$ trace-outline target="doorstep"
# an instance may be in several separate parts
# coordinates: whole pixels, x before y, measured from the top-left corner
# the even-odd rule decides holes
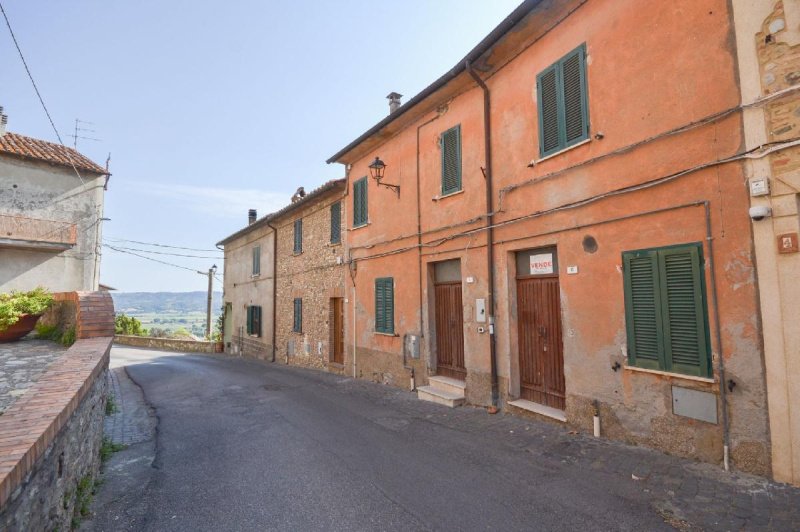
[[[523,399],[519,399],[508,402],[509,405],[560,421],[561,422],[566,422],[566,417],[564,411],[527,400]]]

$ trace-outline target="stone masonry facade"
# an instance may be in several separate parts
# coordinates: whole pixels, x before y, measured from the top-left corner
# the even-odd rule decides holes
[[[291,210],[273,222],[278,236],[276,332],[277,360],[294,365],[339,371],[344,368],[331,364],[331,298],[344,298],[347,272],[345,252],[344,215],[346,203],[343,196],[344,185],[333,189],[315,201],[304,204],[300,209]],[[339,243],[331,243],[331,206],[338,202],[341,206],[341,237]],[[294,332],[294,302],[296,298],[302,299],[302,332]],[[302,251],[297,254],[294,250],[295,220],[302,220]]]

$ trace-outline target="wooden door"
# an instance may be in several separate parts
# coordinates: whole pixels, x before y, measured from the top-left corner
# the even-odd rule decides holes
[[[329,321],[331,329],[331,362],[338,364],[344,364],[344,311],[343,298],[331,298],[331,318]]]
[[[559,282],[557,275],[517,278],[519,358],[521,398],[562,410],[565,408],[565,389]]]
[[[435,309],[437,361],[437,375],[454,378],[463,381],[466,377],[464,358],[462,288],[460,280],[455,282],[444,282],[435,284]]]

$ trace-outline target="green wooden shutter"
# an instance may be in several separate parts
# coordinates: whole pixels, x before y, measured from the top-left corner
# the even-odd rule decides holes
[[[375,331],[383,333],[394,334],[394,307],[393,278],[379,278],[375,280]]]
[[[303,229],[302,219],[299,219],[294,222],[294,253],[302,253]]]
[[[666,356],[666,370],[700,376],[710,376],[710,362],[701,255],[700,245],[696,246],[661,250],[659,254],[662,300],[662,313],[664,317],[664,348]]]
[[[550,67],[537,76],[537,83],[540,151],[540,156],[547,156],[560,148],[558,88],[557,77],[557,64]]]
[[[462,178],[461,174],[462,170],[461,157],[461,140],[460,125],[447,130],[443,133],[440,140],[441,154],[442,180],[442,194],[448,194],[462,190]]]
[[[585,140],[589,135],[588,101],[585,58],[586,53],[585,45],[582,45],[540,73],[537,77],[538,112],[540,156],[544,157]]]
[[[354,182],[354,189],[353,193],[354,203],[354,217],[353,226],[359,226],[368,222],[367,192],[367,178],[364,177]]]
[[[663,369],[664,365],[662,345],[663,336],[661,310],[659,298],[660,292],[658,277],[658,256],[656,251],[624,252],[623,257],[626,322],[628,345],[629,364],[650,369]]]
[[[262,333],[261,306],[251,306],[252,313],[251,326],[251,334],[260,337]]]
[[[293,331],[296,332],[302,332],[302,298],[295,298],[294,300]]]
[[[252,334],[252,323],[253,325],[252,318],[252,308],[253,307],[249,306],[245,309],[247,310],[246,327],[247,334]]]
[[[260,275],[260,246],[255,246],[252,251],[252,275]]]
[[[563,89],[563,95],[565,148],[588,137],[588,115],[585,76],[585,47],[581,46],[561,60],[561,73]]]
[[[341,203],[338,202],[331,205],[330,210],[331,218],[330,216],[331,223],[330,238],[330,242],[334,244],[341,242]]]

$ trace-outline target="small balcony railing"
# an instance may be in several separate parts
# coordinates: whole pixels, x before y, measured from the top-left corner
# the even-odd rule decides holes
[[[32,218],[23,216],[5,215],[0,215],[0,247],[12,247],[33,248],[61,250],[73,247],[77,241],[77,227],[75,223]]]

